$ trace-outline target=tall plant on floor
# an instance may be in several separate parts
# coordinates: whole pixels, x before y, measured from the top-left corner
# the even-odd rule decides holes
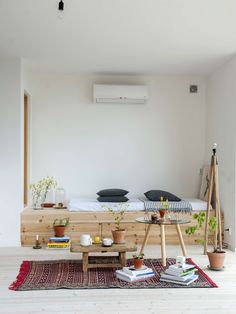
[[[213,246],[213,251],[211,252],[207,252],[208,258],[209,258],[210,268],[214,270],[222,269],[225,257],[225,251],[220,250],[219,246],[218,241],[214,239],[215,233],[217,229],[217,222],[216,217],[211,217],[208,222],[209,232],[209,240],[208,238],[209,244]],[[198,235],[200,230],[205,226],[206,213],[204,212],[194,213],[193,218],[196,222],[196,224],[192,226],[185,229],[185,233],[188,235]],[[200,239],[194,240],[198,243],[204,245],[204,240],[199,238]]]

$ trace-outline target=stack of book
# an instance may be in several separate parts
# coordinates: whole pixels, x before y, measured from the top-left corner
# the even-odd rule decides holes
[[[166,269],[164,273],[161,274],[160,281],[163,281],[178,284],[187,286],[193,282],[198,279],[198,275],[196,273],[197,269],[194,265],[185,263],[181,266],[174,264],[176,265],[170,265],[168,269]]]
[[[123,269],[121,270],[117,270],[116,273],[116,277],[121,280],[128,282],[133,282],[145,280],[151,277],[155,276],[155,274],[152,269],[145,266],[144,266],[140,269],[135,269],[134,266],[130,266],[132,267],[123,267]]]
[[[70,237],[66,236],[62,237],[50,237],[47,245],[47,248],[52,249],[69,249],[70,247]]]

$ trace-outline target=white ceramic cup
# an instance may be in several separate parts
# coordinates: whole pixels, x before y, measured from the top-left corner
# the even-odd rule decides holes
[[[80,237],[80,245],[84,246],[88,246],[92,245],[92,239],[90,235],[88,234],[82,234]]]
[[[176,264],[179,266],[183,266],[185,264],[186,260],[187,259],[183,256],[177,256],[176,259]]]
[[[111,246],[113,244],[113,240],[109,238],[103,238],[102,243],[104,246]]]

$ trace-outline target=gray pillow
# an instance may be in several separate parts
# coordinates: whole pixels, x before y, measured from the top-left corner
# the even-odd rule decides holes
[[[161,201],[161,197],[163,197],[164,200],[168,199],[168,201],[173,201],[178,202],[182,200],[175,195],[169,192],[160,190],[151,190],[143,194],[150,200],[153,201]]]
[[[112,189],[105,189],[98,192],[97,191],[97,195],[102,196],[124,196],[130,192],[127,191],[122,189],[118,189],[114,188]]]
[[[100,202],[116,202],[114,203],[118,202],[116,203],[123,202],[127,202],[129,199],[127,197],[123,196],[100,196],[96,199]]]

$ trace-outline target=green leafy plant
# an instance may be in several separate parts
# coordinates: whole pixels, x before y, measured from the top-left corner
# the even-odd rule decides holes
[[[138,259],[143,259],[144,257],[144,253],[139,253],[141,254],[135,254],[134,253],[133,258]]]
[[[55,219],[53,223],[53,226],[62,226],[66,227],[69,223],[69,218],[65,218],[61,219]]]
[[[161,205],[160,209],[164,209],[164,210],[168,211],[170,207],[168,199],[164,200],[163,196],[161,196]]]
[[[115,211],[111,208],[110,208],[107,210],[111,213],[114,218],[116,230],[121,230],[121,222],[124,218],[124,213],[125,213],[124,209],[118,210],[120,211]]]
[[[193,218],[196,222],[197,223],[193,226],[189,227],[185,229],[185,233],[188,235],[193,235],[198,234],[201,229],[205,226],[206,213],[204,212],[201,212],[193,214]],[[212,238],[213,238],[214,233],[216,230],[217,226],[217,222],[216,217],[211,217],[208,222],[209,232],[209,240],[208,238],[209,243],[213,246],[213,252],[218,252],[220,251],[218,245],[216,244],[215,246],[215,243]],[[200,244],[204,245],[204,240],[202,239],[197,239],[196,242]]]
[[[57,185],[57,181],[52,176],[50,177],[48,176],[42,179],[38,182],[34,184],[30,184],[29,186],[29,190],[30,188],[32,194],[33,202],[34,207],[37,207],[38,204],[44,202],[48,193],[50,189],[55,188]]]
[[[124,218],[125,210],[129,205],[130,204],[125,204],[119,203],[116,205],[112,207],[114,208],[109,207],[105,205],[101,206],[113,216],[115,224],[116,230],[121,230],[121,223]]]

